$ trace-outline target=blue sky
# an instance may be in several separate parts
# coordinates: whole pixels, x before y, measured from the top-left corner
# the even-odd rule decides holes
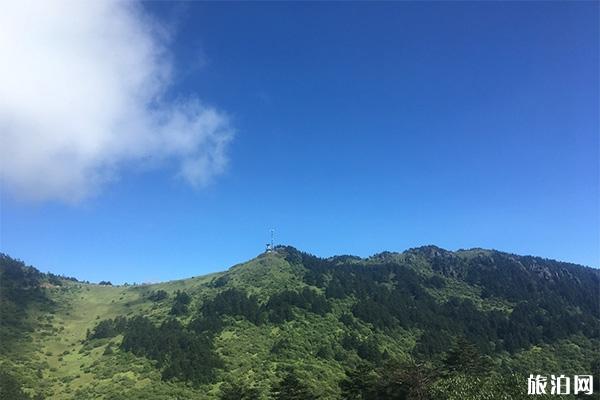
[[[156,130],[163,141],[140,152],[111,147],[84,163],[66,164],[57,172],[51,167],[63,162],[60,153],[30,167],[31,177],[24,183],[20,164],[8,166],[1,197],[1,250],[40,268],[93,281],[138,282],[183,278],[221,270],[259,254],[268,240],[270,227],[276,228],[276,241],[322,256],[349,254],[365,256],[384,250],[399,251],[429,243],[450,249],[481,247],[599,266],[599,31],[597,2],[309,3],[224,3],[150,3],[121,11],[125,22],[155,29],[149,38],[172,74],[160,89],[161,107],[172,110],[187,100],[198,119]],[[220,118],[215,128],[188,139],[209,137],[222,148],[197,140],[191,157],[183,147],[170,147],[181,129],[195,129],[194,121],[215,121],[194,103],[216,110]],[[133,128],[111,122],[105,128],[125,137]],[[82,174],[59,179],[51,185],[52,178],[79,168]],[[158,77],[163,64],[155,60],[157,67],[147,74]],[[155,119],[149,117],[138,124],[148,128]],[[144,111],[153,112],[155,104],[146,100]],[[188,159],[196,168],[185,174]],[[72,131],[78,139],[88,130]],[[122,84],[123,90],[144,91]]]

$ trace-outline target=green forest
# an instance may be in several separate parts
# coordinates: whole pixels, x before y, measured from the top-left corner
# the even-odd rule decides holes
[[[0,399],[380,399],[439,400],[529,399],[526,382],[530,374],[594,375],[594,395],[551,395],[538,395],[533,398],[600,398],[600,270],[531,256],[523,256],[482,249],[449,251],[430,245],[399,253],[385,252],[366,258],[347,256],[320,258],[285,245],[280,247],[220,273],[151,285],[113,285],[108,280],[95,284],[39,271],[7,255],[0,255]]]

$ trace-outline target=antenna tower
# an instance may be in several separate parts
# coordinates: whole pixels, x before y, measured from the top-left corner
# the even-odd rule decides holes
[[[271,236],[270,247],[271,251],[274,251],[274,231],[275,231],[272,227],[270,231]]]
[[[269,253],[274,251],[274,231],[275,231],[272,227],[270,230],[270,243],[267,243],[266,246],[266,252]]]

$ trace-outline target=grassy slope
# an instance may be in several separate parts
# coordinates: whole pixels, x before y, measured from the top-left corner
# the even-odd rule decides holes
[[[20,347],[28,357],[28,363],[17,363],[13,368],[36,371],[43,368],[43,381],[48,382],[52,398],[71,398],[76,391],[91,385],[102,387],[103,379],[98,380],[98,373],[103,371],[96,364],[108,363],[115,367],[126,366],[133,371],[122,372],[110,377],[111,382],[103,382],[109,386],[116,381],[126,377],[136,382],[136,386],[155,385],[160,376],[150,365],[148,361],[119,354],[114,356],[114,360],[107,360],[107,356],[102,356],[109,341],[95,341],[96,348],[83,344],[88,329],[93,329],[98,321],[119,316],[143,315],[161,317],[168,312],[168,304],[155,304],[144,297],[148,291],[162,289],[173,294],[176,290],[199,291],[214,277],[210,275],[204,277],[163,283],[155,285],[113,287],[67,282],[61,287],[47,288],[47,294],[57,305],[53,314],[42,314],[30,309],[29,316],[38,327],[31,335],[32,343],[22,342]],[[37,378],[27,386],[37,390],[40,382]],[[135,369],[143,373],[136,374]]]
[[[121,337],[84,342],[87,329],[93,329],[100,320],[122,316],[145,315],[159,322],[167,316],[175,291],[184,290],[194,297],[191,309],[195,310],[202,301],[227,288],[236,287],[258,295],[261,300],[278,291],[304,287],[301,267],[289,265],[279,254],[268,254],[235,266],[226,272],[200,277],[151,285],[111,287],[68,282],[64,286],[47,289],[48,295],[58,305],[53,315],[32,310],[29,314],[37,325],[31,341],[23,340],[13,355],[0,356],[0,362],[27,378],[24,383],[34,393],[42,391],[54,399],[109,398],[173,398],[188,399],[217,398],[219,384],[193,388],[181,383],[161,381],[159,372],[150,361],[118,350]],[[350,311],[352,299],[332,300],[333,312],[322,317],[299,310],[299,318],[279,325],[267,324],[256,326],[243,319],[233,320],[215,339],[215,347],[227,366],[219,374],[217,382],[236,381],[255,383],[266,393],[278,370],[291,365],[304,381],[325,398],[330,398],[338,392],[337,383],[344,375],[343,365],[351,365],[359,360],[355,353],[347,352],[340,347],[340,340],[348,329],[339,320],[340,314]],[[353,332],[359,332],[363,339],[375,334],[381,347],[395,358],[403,359],[415,343],[418,332],[401,331],[389,336],[376,332],[357,320]],[[493,300],[481,300],[480,289],[450,278],[444,288],[428,290],[440,301],[456,296],[472,299],[481,308],[511,308],[511,304]],[[548,367],[556,366],[558,356],[580,358],[576,353],[592,346],[587,339],[581,337],[581,347],[577,348],[570,342],[545,350],[543,354],[551,354],[543,364]],[[540,356],[540,349],[535,347],[515,357],[519,363],[525,365]],[[168,299],[157,303],[150,301],[146,294],[156,290],[166,290],[170,295]],[[288,343],[277,355],[271,351],[276,343]],[[417,267],[421,274],[430,275],[432,271],[427,265]],[[316,356],[324,347],[331,356],[325,358]],[[104,354],[108,346],[113,354]]]
[[[32,342],[22,341],[19,353],[26,355],[27,362],[16,366],[14,359],[2,361],[13,369],[18,368],[23,376],[41,368],[42,373],[25,382],[33,394],[42,389],[54,399],[105,396],[118,392],[126,393],[126,398],[143,398],[149,395],[177,395],[183,398],[215,398],[218,393],[218,385],[193,388],[180,384],[160,381],[160,374],[149,361],[117,350],[121,337],[84,342],[87,330],[94,328],[99,321],[119,316],[146,315],[160,322],[168,313],[173,295],[178,290],[186,290],[194,299],[190,309],[196,309],[203,299],[213,296],[220,290],[231,287],[242,288],[264,300],[271,294],[284,289],[297,289],[305,286],[301,278],[302,271],[290,265],[280,256],[273,254],[261,256],[246,263],[234,266],[229,271],[201,277],[150,285],[132,286],[104,286],[67,282],[61,287],[47,288],[48,295],[58,305],[53,314],[42,314],[30,309],[30,316],[38,326],[32,334]],[[338,343],[346,329],[338,319],[340,314],[348,311],[352,303],[347,301],[336,301],[334,311],[323,318],[304,312],[302,318],[276,326],[269,324],[256,326],[244,320],[235,320],[215,338],[215,347],[227,366],[220,374],[218,381],[228,380],[258,382],[263,391],[267,393],[269,381],[274,381],[278,369],[293,365],[307,382],[326,397],[337,392],[336,382],[344,376],[342,364],[332,359],[323,359],[316,356],[317,350],[327,346],[332,353],[340,348],[331,348],[331,343]],[[409,332],[392,339],[381,334],[381,342],[393,354],[402,355],[402,349],[408,349],[414,345],[415,337]],[[165,290],[170,294],[169,299],[156,303],[147,299],[146,294],[156,290]],[[271,350],[277,342],[290,343],[280,354],[273,354]],[[221,277],[227,283],[216,289],[210,283]],[[367,326],[358,327],[366,338],[373,333]],[[114,349],[113,354],[105,355],[106,347]]]

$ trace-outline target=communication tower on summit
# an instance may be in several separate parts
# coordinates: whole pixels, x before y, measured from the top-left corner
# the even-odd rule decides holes
[[[266,253],[270,253],[274,251],[274,229],[271,229],[270,232],[271,238],[270,243],[267,243],[266,246]]]

